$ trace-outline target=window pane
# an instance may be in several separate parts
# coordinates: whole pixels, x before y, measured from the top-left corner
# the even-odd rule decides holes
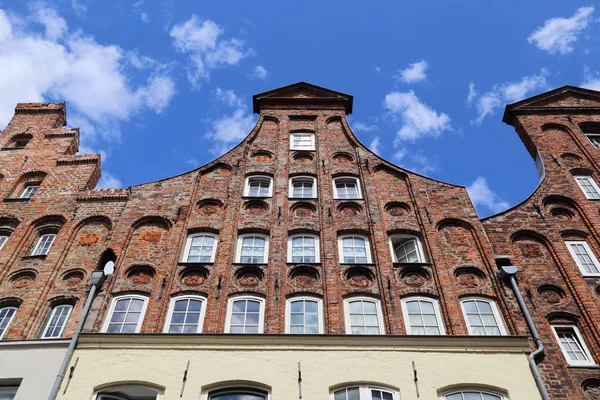
[[[248,393],[238,392],[236,393],[232,393],[212,395],[208,398],[211,400],[264,400],[267,398],[263,395]]]

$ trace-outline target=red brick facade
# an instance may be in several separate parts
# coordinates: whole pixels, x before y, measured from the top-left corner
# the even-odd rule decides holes
[[[480,221],[464,187],[444,183],[406,171],[377,157],[355,138],[344,116],[352,110],[352,97],[308,84],[297,84],[255,96],[254,109],[260,116],[254,129],[242,143],[213,162],[182,175],[124,189],[92,190],[100,175],[99,155],[76,155],[79,130],[63,128],[67,116],[64,104],[18,104],[15,116],[0,136],[0,193],[0,233],[11,235],[0,252],[0,306],[19,306],[4,340],[39,338],[52,305],[64,303],[75,304],[63,337],[69,337],[75,328],[91,272],[115,254],[115,272],[105,282],[86,323],[86,331],[100,331],[113,296],[125,293],[142,293],[150,298],[140,332],[162,332],[171,297],[183,293],[200,293],[208,299],[203,332],[224,332],[228,298],[239,293],[253,293],[266,299],[264,333],[284,333],[286,298],[304,292],[323,298],[326,333],[346,333],[343,299],[359,294],[380,299],[386,334],[407,334],[400,299],[416,294],[438,299],[446,334],[469,334],[460,302],[466,295],[495,299],[509,335],[530,334],[510,289],[498,277],[497,259],[520,266],[519,284],[547,348],[546,357],[540,366],[552,398],[567,399],[598,398],[600,375],[598,368],[568,367],[551,330],[550,323],[574,324],[579,328],[594,359],[600,362],[600,278],[583,278],[563,240],[584,239],[600,257],[599,207],[583,195],[571,174],[589,173],[600,183],[600,155],[578,127],[581,122],[600,121],[600,93],[565,87],[511,106],[505,120],[514,125],[533,157],[539,150],[546,169],[544,181],[526,201],[503,213]],[[251,266],[234,262],[238,235],[249,232],[266,234],[270,237],[268,263]],[[218,234],[215,263],[181,263],[187,234],[200,231]],[[320,263],[304,264],[287,263],[288,235],[298,232],[314,233],[320,237]],[[373,262],[358,265],[339,263],[338,236],[355,232],[369,238]],[[393,263],[388,236],[403,233],[419,237],[427,259],[420,263]],[[273,177],[273,196],[260,199],[244,197],[244,178],[257,172]],[[358,177],[363,194],[360,200],[334,200],[332,180],[339,176]],[[289,178],[295,175],[316,177],[317,199],[289,199]],[[290,151],[290,132],[315,132],[316,151]],[[58,234],[47,256],[28,256],[38,236],[49,231]],[[25,183],[40,183],[39,190],[31,200],[16,199]]]

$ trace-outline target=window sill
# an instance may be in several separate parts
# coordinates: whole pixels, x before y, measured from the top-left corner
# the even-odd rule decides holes
[[[268,263],[247,263],[235,262],[231,264],[237,266],[268,266]]]
[[[47,254],[42,254],[44,255],[30,255],[22,256],[22,259],[45,259],[47,256]]]
[[[397,262],[393,262],[393,266],[397,268],[415,266],[423,267],[426,266],[432,266],[432,263],[426,262],[415,262],[405,263]]]
[[[210,266],[214,265],[214,262],[178,262],[178,265],[181,266]]]
[[[319,198],[315,197],[289,197],[288,200],[293,201],[315,201]]]
[[[363,198],[334,198],[334,200],[339,201],[362,201],[365,199]]]
[[[314,149],[297,148],[290,148],[290,151],[307,152],[314,152],[317,150],[313,148]]]
[[[320,262],[287,262],[286,264],[289,266],[299,266],[303,265],[314,266],[319,266],[323,264]]]
[[[339,265],[344,266],[375,266],[375,263],[370,262],[360,263],[344,263],[340,262]]]
[[[273,197],[274,196],[242,196],[242,199],[245,200],[256,200],[269,199]]]
[[[568,363],[568,368],[579,369],[589,369],[600,370],[600,366],[595,364],[585,365],[569,365]]]
[[[31,200],[33,198],[19,198],[9,197],[11,198],[6,198],[2,200],[5,202],[27,202]]]
[[[0,150],[5,151],[21,150],[25,148],[26,147],[2,147]]]

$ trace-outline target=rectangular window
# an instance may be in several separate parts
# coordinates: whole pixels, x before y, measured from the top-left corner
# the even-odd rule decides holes
[[[19,198],[32,198],[35,194],[37,191],[39,187],[39,185],[25,185],[19,196]]]
[[[569,365],[578,366],[585,366],[596,365],[588,349],[583,340],[578,328],[574,326],[558,326],[552,326],[553,330],[562,352]]]
[[[243,235],[238,240],[238,256],[237,258],[239,263],[245,263],[249,264],[260,263],[267,263],[268,243],[268,238],[263,235]]]
[[[235,333],[250,334],[263,333],[264,315],[264,300],[260,298],[250,297],[237,297],[229,300],[228,314],[226,328],[226,333]]]
[[[56,235],[54,234],[44,234],[39,237],[30,255],[34,256],[39,255],[46,255],[52,245]]]
[[[340,237],[338,241],[340,260],[341,263],[371,263],[371,258],[370,251],[366,237],[349,235]]]
[[[487,299],[468,299],[461,302],[470,335],[502,335],[507,334],[501,319],[495,302]]]
[[[113,299],[111,310],[109,313],[109,317],[106,321],[103,331],[109,333],[138,333],[141,328],[142,322],[146,307],[147,302],[147,298],[140,296],[125,296]]]
[[[600,134],[586,134],[587,139],[588,138],[595,148],[599,148],[600,146]]]
[[[422,298],[413,298],[415,297],[402,300],[403,317],[404,316],[407,332],[408,334],[417,335],[440,335],[445,333],[444,328],[441,322],[439,307],[436,301],[432,299]]]
[[[4,336],[17,310],[17,307],[4,307],[0,309],[0,338],[1,340]]]
[[[0,249],[2,249],[2,248],[8,239],[8,236],[4,235],[0,235]]]
[[[216,236],[211,234],[203,234],[199,233],[188,236],[184,258],[185,262],[190,262],[203,263],[214,262],[214,255],[216,248]]]
[[[18,387],[10,386],[12,387],[0,387],[0,400],[11,400],[15,399],[18,389]]]
[[[425,262],[425,260],[420,240],[417,237],[409,235],[392,235],[389,240],[392,253],[393,261],[399,263],[416,263]]]
[[[312,235],[297,235],[290,237],[288,247],[288,261],[294,263],[312,263],[319,262],[319,250],[318,246],[319,242],[317,237]]]
[[[343,177],[339,178],[334,178],[334,199],[359,199],[362,197],[360,189],[357,178],[351,177]]]
[[[246,178],[245,196],[250,197],[268,197],[272,196],[272,178],[267,176],[252,176]]]
[[[589,275],[591,276],[600,275],[600,265],[594,254],[586,241],[567,241],[566,243],[571,254],[580,269],[584,275]]]
[[[293,298],[287,301],[286,329],[286,333],[295,334],[316,334],[323,333],[322,322],[322,303],[320,299],[312,298]]]
[[[188,296],[175,298],[171,302],[169,314],[167,319],[168,323],[167,327],[165,327],[165,332],[172,333],[198,333],[202,332],[202,328],[205,310],[204,303],[205,302],[204,298],[197,296]]]
[[[597,185],[593,178],[589,176],[575,176],[575,180],[588,199],[600,199],[600,189]]]
[[[316,191],[315,178],[311,177],[295,177],[290,179],[290,185],[289,192],[291,198],[316,198]]]
[[[377,300],[369,299],[358,299],[354,298],[352,299],[345,300],[346,322],[346,332],[350,334],[383,334],[383,327],[379,302]]]
[[[44,338],[59,338],[61,337],[69,317],[72,310],[72,305],[61,305],[53,308],[50,315],[45,328],[41,337]]]
[[[315,150],[315,137],[314,133],[308,132],[298,132],[296,133],[292,133],[290,137],[290,150]]]

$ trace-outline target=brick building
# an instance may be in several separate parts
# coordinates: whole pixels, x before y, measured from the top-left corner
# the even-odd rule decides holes
[[[499,266],[518,265],[517,281],[546,351],[537,363],[551,399],[600,399],[599,283],[600,279],[598,215],[600,156],[595,146],[600,142],[600,93],[567,86],[508,106],[504,121],[514,126],[542,173],[540,185],[529,198],[506,212],[480,220],[464,188],[406,171],[376,156],[357,140],[344,117],[352,111],[352,96],[300,82],[254,96],[253,107],[259,118],[253,130],[238,146],[212,162],[182,175],[123,189],[92,190],[100,177],[99,155],[77,155],[79,130],[67,128],[65,104],[18,104],[14,117],[0,136],[0,246],[0,391],[18,400],[46,398],[86,300],[91,273],[114,263],[114,268],[95,297],[71,362],[71,376],[64,378],[58,399],[306,399],[468,399],[493,400],[541,398],[527,358],[537,348],[513,290],[499,274]],[[40,358],[39,371],[27,371]]]

